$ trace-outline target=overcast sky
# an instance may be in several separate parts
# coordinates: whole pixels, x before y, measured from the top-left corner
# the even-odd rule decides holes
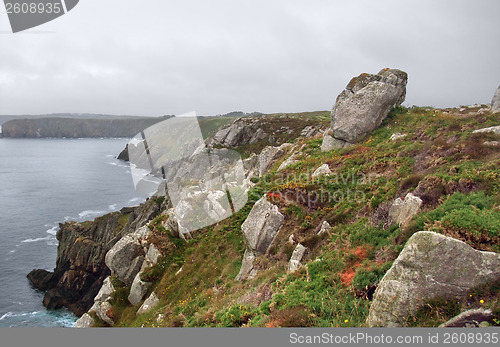
[[[181,0],[80,0],[79,4],[69,13],[47,24],[12,35],[5,10],[0,7],[0,114],[34,114],[64,112],[148,115],[177,114],[193,111],[203,115],[225,113],[230,111],[293,112],[331,109],[337,96],[353,77],[363,72],[375,73],[386,67],[402,69],[410,74],[405,105],[425,105],[444,107],[489,102],[500,83],[500,0],[443,0],[392,1],[282,0]]]

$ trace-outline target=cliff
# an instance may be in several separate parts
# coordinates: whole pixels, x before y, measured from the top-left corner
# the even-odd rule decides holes
[[[28,278],[34,287],[45,292],[43,303],[47,308],[52,309],[67,307],[77,315],[81,315],[88,311],[94,302],[94,298],[100,289],[104,280],[111,273],[105,263],[105,255],[122,237],[136,230],[158,214],[160,207],[158,203],[151,199],[140,206],[132,208],[125,208],[120,212],[111,213],[87,222],[80,223],[72,222],[61,224],[56,236],[59,242],[57,256],[56,267],[52,273],[41,269],[33,270],[28,274]]]
[[[155,118],[151,117],[122,117],[105,119],[79,118],[71,118],[55,117],[32,119],[12,119],[6,122],[2,126],[2,136],[13,138],[44,138],[48,137],[57,138],[90,138],[113,137],[132,137],[144,129],[156,123],[169,118],[168,116]]]

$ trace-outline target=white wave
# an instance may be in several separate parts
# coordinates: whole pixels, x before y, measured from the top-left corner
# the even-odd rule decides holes
[[[1,318],[0,316],[0,321],[6,318],[13,317],[22,317],[30,315],[28,316],[33,316],[37,315],[40,311],[33,311],[35,312],[23,313],[17,313],[17,314],[10,312],[5,313]]]
[[[109,210],[113,211],[116,210],[117,204],[113,204],[108,206]]]
[[[104,157],[110,158],[114,158],[116,156],[112,154],[109,154]]]
[[[143,200],[143,198],[137,197],[135,198],[133,198],[128,201],[130,202],[137,202]]]
[[[46,231],[48,234],[53,235],[55,236],[57,232],[58,226],[55,226],[51,228]]]
[[[10,252],[9,250],[9,254],[15,253],[15,250],[11,250]]]
[[[22,240],[21,243],[29,243],[41,241],[44,241],[52,239],[53,237],[51,234],[50,236],[38,238],[32,239],[31,238],[29,239]]]
[[[95,216],[97,216],[102,215],[106,213],[106,211],[90,210],[86,210],[80,213],[79,214],[79,218],[83,218],[94,215]]]

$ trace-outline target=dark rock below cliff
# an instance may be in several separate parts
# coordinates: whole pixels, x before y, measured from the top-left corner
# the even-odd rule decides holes
[[[95,219],[96,220],[80,223],[72,222],[61,224],[56,236],[59,242],[56,266],[53,272],[38,269],[30,272],[28,278],[34,287],[45,292],[43,303],[48,309],[55,309],[66,307],[76,314],[80,316],[89,310],[106,277],[111,273],[105,262],[105,254],[125,235],[144,225],[159,213],[160,207],[155,200],[151,199],[136,208],[127,210],[128,213],[114,212]]]

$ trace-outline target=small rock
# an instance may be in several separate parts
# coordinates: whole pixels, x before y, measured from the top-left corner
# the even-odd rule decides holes
[[[331,230],[332,227],[331,226],[327,221],[323,221],[323,222],[320,229],[317,234],[318,235],[320,235]]]
[[[262,176],[273,163],[280,157],[287,153],[293,144],[285,143],[278,147],[270,146],[265,147],[260,154],[258,158],[258,168],[259,176]]]
[[[94,302],[99,301],[103,301],[101,302],[107,301],[110,299],[112,294],[115,290],[115,289],[111,282],[111,278],[108,276],[104,281],[102,286],[100,290],[94,299]]]
[[[157,264],[158,260],[161,255],[161,253],[156,247],[154,244],[151,244],[147,253],[145,259],[148,263],[153,264],[151,265]]]
[[[395,133],[391,136],[390,140],[393,141],[404,138],[408,135],[406,134],[399,133]]]
[[[289,166],[298,163],[299,161],[295,159],[295,155],[292,155],[284,161],[282,163],[277,170],[277,172],[279,172],[287,168]]]
[[[159,303],[159,299],[155,293],[154,291],[144,302],[139,309],[136,314],[137,315],[143,314],[144,313],[156,307]]]
[[[494,126],[492,127],[484,128],[473,131],[474,134],[479,133],[493,133],[496,135],[500,135],[500,126]]]
[[[318,135],[320,132],[316,127],[312,126],[306,126],[301,132],[301,136],[307,138],[309,138]]]
[[[334,149],[337,149],[349,147],[353,145],[353,144],[343,140],[337,139],[328,134],[323,135],[323,139],[321,147],[321,151],[324,152],[330,151]]]
[[[255,259],[255,254],[253,251],[246,249],[244,254],[243,256],[242,265],[238,274],[236,277],[236,281],[244,280],[249,278],[253,270],[253,266]]]
[[[463,312],[444,323],[439,326],[442,327],[464,327],[467,325],[471,325],[476,327],[480,327],[480,324],[484,321],[486,321],[487,326],[489,325],[487,321],[495,318],[491,310],[479,309],[474,309]]]
[[[85,313],[76,321],[73,327],[76,328],[88,328],[93,326],[94,324],[94,320],[89,314]]]
[[[312,178],[315,178],[324,175],[329,175],[333,173],[329,168],[328,164],[323,164],[314,171],[312,175]]]
[[[182,265],[180,269],[179,267],[179,269],[175,274],[175,276],[179,275],[182,271],[183,269]]]
[[[112,326],[114,325],[114,322],[112,318],[108,316],[108,312],[113,308],[109,302],[101,302],[101,303],[97,305],[95,312],[98,317],[109,325]]]
[[[500,141],[487,141],[483,143],[483,144],[487,146],[491,146],[495,147],[500,146]]]
[[[397,198],[392,205],[389,210],[389,216],[393,223],[397,223],[401,226],[406,226],[411,220],[419,211],[423,203],[421,199],[411,193],[408,193],[404,200],[400,198]]]
[[[292,244],[295,244],[294,235],[295,234],[291,234],[288,239],[288,242]]]
[[[130,291],[128,298],[128,300],[131,304],[135,306],[136,305],[142,300],[147,291],[151,285],[151,283],[142,281],[140,277],[141,276],[141,272],[139,272],[135,277],[131,286]]]
[[[289,262],[288,269],[288,273],[292,273],[296,271],[302,266],[301,262],[307,249],[306,247],[299,243],[293,252]]]

